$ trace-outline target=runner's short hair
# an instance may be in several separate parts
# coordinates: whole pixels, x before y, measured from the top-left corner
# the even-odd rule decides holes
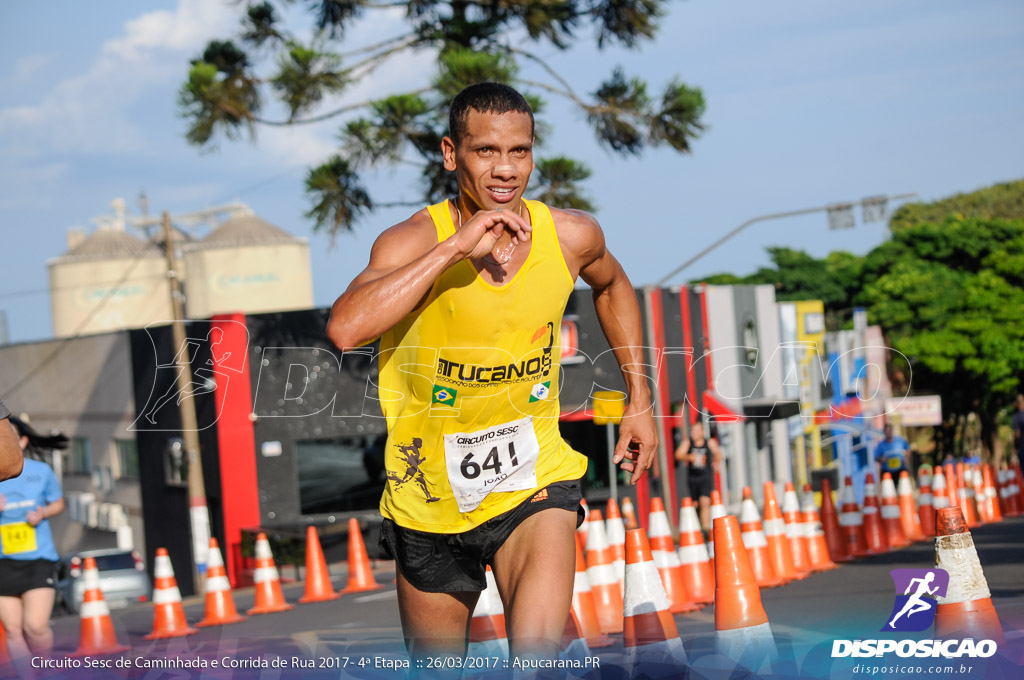
[[[483,113],[503,114],[512,112],[525,113],[530,116],[531,128],[531,136],[534,132],[534,118],[532,108],[523,95],[513,88],[503,84],[494,82],[483,82],[466,87],[452,100],[449,113],[449,135],[457,147],[466,134],[469,111],[473,110]]]

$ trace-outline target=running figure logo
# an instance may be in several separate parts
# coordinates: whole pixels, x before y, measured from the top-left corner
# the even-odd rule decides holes
[[[403,477],[389,470],[386,474],[387,479],[394,482],[396,491],[400,490],[403,485],[411,481],[416,483],[425,494],[427,504],[441,500],[430,492],[428,483],[421,467],[425,460],[420,451],[423,441],[419,438],[413,438],[411,444],[398,444],[398,452],[401,459],[407,466]]]
[[[881,631],[923,631],[931,626],[935,617],[936,600],[945,596],[949,582],[949,575],[945,570],[938,568],[932,569],[897,569],[890,571],[896,590],[895,603],[888,622]]]

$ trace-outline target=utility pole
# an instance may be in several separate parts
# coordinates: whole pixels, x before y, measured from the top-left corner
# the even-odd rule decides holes
[[[174,346],[178,351],[176,358],[177,369],[177,381],[184,446],[188,465],[188,485],[196,593],[205,593],[206,562],[211,532],[202,466],[194,399],[184,398],[192,388],[192,376],[189,347],[186,340],[184,324],[183,296],[180,275],[169,212],[163,211],[162,223],[173,319],[172,332]]]

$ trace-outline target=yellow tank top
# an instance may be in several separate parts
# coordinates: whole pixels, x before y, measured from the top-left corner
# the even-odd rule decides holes
[[[549,209],[541,202],[525,201],[534,227],[530,253],[520,270],[500,288],[483,280],[469,259],[457,263],[438,277],[424,304],[383,335],[380,346],[380,400],[389,431],[386,454],[387,482],[380,506],[381,514],[402,527],[436,533],[462,533],[517,506],[542,487],[554,482],[581,478],[588,462],[561,438],[558,427],[561,318],[574,284],[563,257]],[[440,243],[456,232],[447,201],[428,207]]]

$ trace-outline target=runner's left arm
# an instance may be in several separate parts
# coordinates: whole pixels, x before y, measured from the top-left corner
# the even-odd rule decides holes
[[[565,218],[559,221],[559,236],[571,273],[577,273],[592,288],[595,307],[602,329],[622,372],[628,395],[628,401],[620,426],[619,439],[614,452],[613,463],[632,473],[630,482],[635,484],[646,470],[654,466],[659,437],[653,417],[650,388],[644,367],[642,324],[638,302],[632,285],[620,264],[607,249],[601,228],[593,217],[581,211],[559,211]]]

